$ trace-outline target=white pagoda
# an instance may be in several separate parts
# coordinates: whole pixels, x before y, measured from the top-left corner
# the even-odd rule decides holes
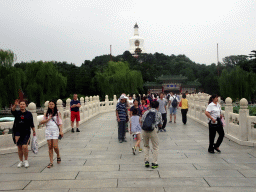
[[[144,37],[143,39],[140,35],[139,37],[138,27],[139,29],[137,22],[134,26],[134,36],[130,38],[129,42],[130,44],[130,48],[129,50],[132,55],[137,55],[139,53],[145,53],[144,44]]]

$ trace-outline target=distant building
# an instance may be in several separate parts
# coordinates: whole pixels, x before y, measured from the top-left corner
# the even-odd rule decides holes
[[[134,36],[130,38],[129,42],[130,44],[130,50],[129,48],[130,53],[134,56],[136,56],[140,53],[145,53],[144,44],[144,37],[143,39],[140,35],[139,37],[138,27],[139,29],[137,22],[134,26]]]
[[[145,88],[152,93],[158,93],[162,92],[167,93],[172,92],[177,94],[184,93],[187,91],[190,93],[197,92],[197,90],[201,85],[201,83],[196,81],[189,81],[188,82],[187,77],[180,75],[162,75],[156,79],[156,82],[146,82],[144,85]]]

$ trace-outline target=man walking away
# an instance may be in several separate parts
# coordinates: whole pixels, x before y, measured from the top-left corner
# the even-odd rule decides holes
[[[75,94],[73,95],[73,99],[70,103],[71,109],[71,128],[72,126],[71,132],[75,133],[73,132],[75,132],[74,129],[74,122],[76,119],[76,132],[80,132],[79,128],[77,127],[79,127],[80,115],[79,108],[81,107],[80,100],[79,102],[77,94]]]
[[[118,124],[118,137],[119,143],[126,142],[128,141],[125,138],[126,119],[127,112],[126,105],[126,97],[123,95],[121,95],[120,100],[119,104],[118,102],[116,108],[116,113]]]
[[[144,160],[145,164],[145,167],[149,167],[149,152],[150,148],[149,143],[149,141],[150,139],[153,147],[153,158],[152,169],[154,169],[158,167],[157,158],[158,160],[158,147],[159,145],[157,131],[158,128],[161,128],[162,124],[162,116],[160,112],[158,112],[159,104],[159,102],[158,101],[154,101],[152,102],[151,103],[151,109],[145,112],[141,119],[142,125],[142,133],[144,145],[145,152],[145,156]]]
[[[163,126],[161,130],[160,128],[160,132],[164,132],[162,131],[166,132],[166,129],[165,129],[167,121],[167,117],[166,108],[167,102],[165,98],[164,99],[164,94],[162,93],[160,93],[160,97],[157,101],[159,102],[159,112],[161,113],[163,121]]]
[[[172,123],[172,114],[174,117],[174,123],[176,123],[176,117],[177,109],[179,102],[178,98],[176,98],[178,97],[172,94],[174,93],[171,93],[171,95],[169,99],[170,111],[170,119],[169,123]]]

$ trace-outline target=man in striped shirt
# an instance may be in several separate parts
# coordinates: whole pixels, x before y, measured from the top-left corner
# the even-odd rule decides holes
[[[116,113],[118,124],[118,139],[120,143],[124,142],[128,142],[127,141],[125,138],[125,129],[126,121],[127,111],[125,102],[126,102],[127,97],[123,95],[121,95],[120,100],[121,101],[117,104],[116,109]]]

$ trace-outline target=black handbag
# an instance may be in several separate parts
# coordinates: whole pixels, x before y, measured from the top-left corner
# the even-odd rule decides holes
[[[60,132],[60,130],[59,126],[56,121],[52,118],[52,119],[56,124],[58,127]],[[62,138],[62,136],[60,134],[58,138],[60,141]]]

